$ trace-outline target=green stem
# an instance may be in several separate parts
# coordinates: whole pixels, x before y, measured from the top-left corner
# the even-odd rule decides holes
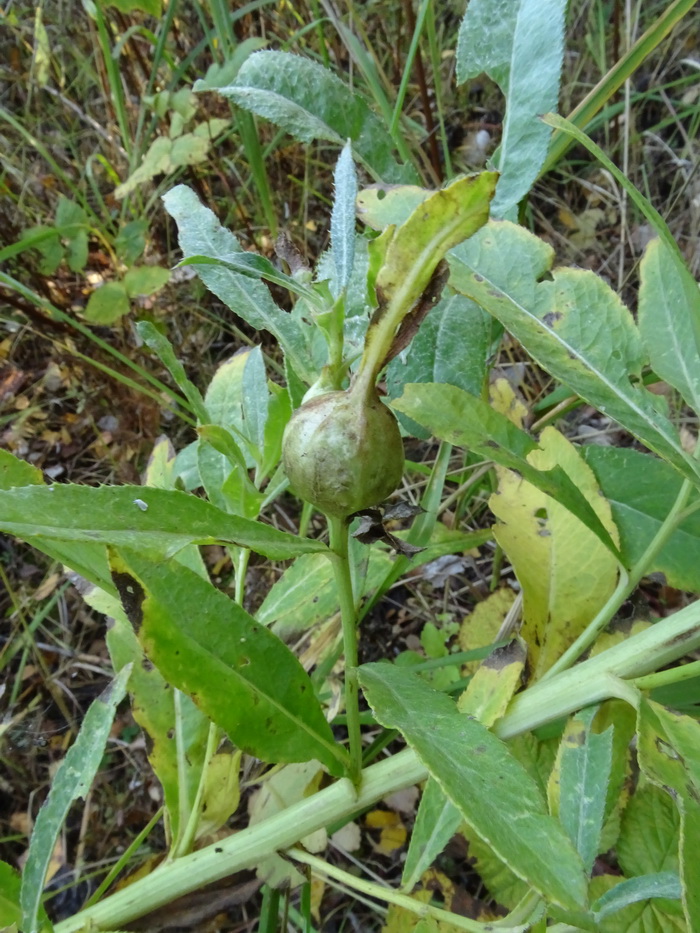
[[[628,51],[608,72],[570,114],[568,119],[578,127],[583,130],[607,102],[623,84],[649,57],[652,52],[683,17],[687,13],[695,6],[696,0],[674,0]],[[550,171],[573,144],[573,140],[560,130],[553,134],[547,158],[539,174],[540,178]]]
[[[693,488],[689,480],[684,480],[673,507],[643,554],[628,574],[622,569],[619,582],[614,592],[593,620],[576,640],[561,656],[543,676],[540,680],[546,680],[571,666],[595,640],[600,632],[607,626],[626,599],[630,596],[657,556],[685,516],[684,511]]]
[[[694,661],[679,667],[650,674],[634,679],[632,682],[637,689],[648,690],[677,683],[696,678],[700,676],[700,661]]]
[[[359,791],[348,780],[341,780],[260,823],[177,860],[164,864],[145,877],[55,926],[55,933],[77,933],[92,923],[98,929],[118,929],[183,895],[242,870],[257,866],[270,853],[288,848],[307,835],[360,812],[387,795],[425,780],[428,771],[410,748],[364,770]],[[620,678],[635,678],[667,665],[700,647],[700,604],[694,603],[679,612],[546,682],[541,681],[514,699],[506,715],[493,728],[501,739],[508,739],[620,693]]]
[[[161,806],[141,832],[137,835],[115,863],[86,903],[86,908],[98,902],[104,893],[110,886],[114,880],[124,867],[138,850],[145,840],[150,834],[162,817],[164,812],[164,807]]]
[[[215,724],[210,722],[205,753],[196,793],[190,809],[185,828],[178,843],[170,855],[171,859],[179,858],[190,853],[193,849],[197,831],[202,813],[202,805],[209,767],[221,739],[221,729]],[[180,782],[180,794],[184,797],[186,784]]]
[[[435,526],[443,489],[452,453],[452,445],[442,440],[421,502],[424,511],[415,520],[407,539],[409,543],[419,547],[424,547],[428,545]],[[371,598],[365,603],[360,614],[360,622],[411,565],[411,559],[400,554],[395,560],[390,570]]]
[[[288,853],[292,859],[310,866],[313,874],[321,878],[332,879],[339,882],[346,887],[385,902],[396,905],[422,918],[431,917],[435,920],[449,923],[452,928],[477,933],[482,933],[486,930],[497,930],[501,933],[514,933],[527,930],[527,925],[510,926],[504,921],[484,923],[456,915],[450,911],[421,902],[414,898],[383,885],[366,880],[330,864],[322,859],[299,848],[293,848]]]
[[[357,674],[358,656],[357,626],[358,621],[351,580],[348,547],[349,529],[344,519],[328,516],[329,542],[332,553],[332,560],[341,613],[345,661],[345,703],[349,744],[350,760],[349,775],[355,786],[359,787],[362,769],[362,750],[359,711],[359,686]]]

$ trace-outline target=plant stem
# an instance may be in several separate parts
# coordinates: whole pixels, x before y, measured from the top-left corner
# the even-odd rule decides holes
[[[429,544],[437,519],[437,514],[452,453],[452,445],[442,440],[420,505],[424,511],[415,518],[407,539],[409,543],[423,548]],[[367,600],[360,613],[360,621],[364,618],[411,565],[411,559],[403,555],[398,555],[386,576],[371,598]]]
[[[648,690],[681,682],[695,678],[700,677],[700,661],[693,661],[682,666],[650,674],[637,678],[632,682],[637,689]]]
[[[193,848],[202,812],[202,805],[207,779],[210,764],[215,754],[221,738],[221,730],[215,723],[210,723],[209,728],[206,748],[198,785],[194,799],[191,804],[190,810],[184,830],[178,843],[170,855],[171,860],[190,853]],[[186,784],[181,781],[179,790],[182,797],[186,792]]]
[[[594,642],[598,635],[609,623],[620,607],[635,589],[659,553],[684,517],[684,511],[693,487],[689,480],[685,480],[682,485],[672,508],[656,534],[647,547],[644,553],[629,572],[622,571],[617,587],[603,607],[584,631],[543,676],[541,680],[546,680],[571,666],[586,649]]]
[[[342,518],[328,516],[329,542],[332,553],[332,560],[341,613],[345,661],[345,700],[350,758],[350,777],[357,788],[361,780],[362,764],[362,751],[359,709],[359,687],[357,675],[358,658],[357,629],[358,621],[351,580],[348,547],[349,528]]]
[[[431,917],[436,920],[448,923],[455,929],[470,931],[470,933],[484,933],[484,929],[497,930],[501,933],[520,933],[527,929],[527,925],[510,926],[502,921],[497,924],[479,922],[453,913],[447,910],[430,905],[383,885],[360,878],[298,848],[293,848],[288,853],[292,859],[310,866],[313,874],[320,878],[335,879],[348,888],[359,891],[374,898],[396,905],[421,917]]]
[[[244,869],[254,867],[271,852],[283,850],[295,844],[306,835],[362,811],[386,795],[425,780],[428,771],[410,748],[365,769],[359,791],[347,780],[341,780],[260,823],[156,869],[149,875],[55,926],[55,933],[77,933],[91,923],[98,929],[117,929],[178,897]],[[619,694],[620,678],[635,678],[666,665],[700,647],[700,604],[694,603],[679,612],[551,680],[540,682],[514,699],[507,714],[493,728],[501,739],[507,739],[552,721],[584,707]]]

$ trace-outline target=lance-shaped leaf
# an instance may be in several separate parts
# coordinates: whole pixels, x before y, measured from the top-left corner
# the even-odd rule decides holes
[[[423,300],[418,312],[421,318],[440,297],[444,283],[438,267],[448,251],[481,228],[488,218],[488,209],[498,176],[492,172],[484,172],[478,175],[461,178],[445,188],[433,193],[416,208],[405,222],[392,233],[390,228],[370,245],[371,262],[374,254],[380,253],[381,264],[374,284],[378,305],[367,330],[364,353],[358,369],[358,381],[364,378],[373,385],[380,370],[390,356],[390,348],[399,327],[409,313]]]
[[[227,514],[203,500],[179,491],[137,486],[92,487],[69,484],[50,486],[31,486],[0,492],[0,529],[33,543],[34,539],[50,538],[62,541],[89,541],[95,543],[119,545],[171,556],[189,544],[227,543],[247,547],[272,559],[289,559],[303,553],[326,550],[324,543],[290,535],[263,524]]]
[[[457,50],[457,79],[460,84],[485,72],[498,84],[506,99],[506,110],[500,146],[493,158],[501,176],[492,207],[494,216],[503,217],[528,193],[546,157],[551,129],[539,120],[539,114],[556,109],[563,56],[566,3],[562,0],[470,0],[460,28]]]
[[[641,768],[647,777],[670,794],[679,810],[681,821],[679,854],[683,907],[689,930],[700,929],[700,863],[697,857],[697,841],[700,835],[700,724],[694,719],[666,708],[646,699],[641,700],[638,718],[638,755]]]
[[[700,303],[697,286],[694,282],[688,283],[688,273],[676,255],[662,239],[654,239],[648,244],[640,265],[640,282],[638,312],[640,334],[650,358],[651,365],[657,375],[679,391],[687,404],[700,414],[700,373],[696,335],[700,328]],[[696,293],[689,297],[689,289]]]
[[[405,386],[403,397],[392,402],[392,407],[408,416],[425,427],[438,438],[475,451],[498,464],[518,472],[525,480],[563,505],[570,511],[605,544],[613,554],[617,555],[617,548],[607,529],[589,502],[561,466],[543,470],[535,469],[528,456],[540,450],[535,440],[483,400],[467,393],[455,386],[425,383]]]
[[[346,760],[345,750],[335,742],[307,675],[298,660],[280,639],[253,619],[241,607],[201,577],[176,562],[151,562],[125,548],[111,558],[113,577],[125,611],[148,658],[155,664],[167,682],[189,695],[211,720],[224,729],[239,748],[265,761],[280,762],[305,761],[316,757],[335,775],[341,774]]]
[[[335,192],[331,220],[331,245],[334,268],[333,290],[336,297],[348,285],[353,271],[355,244],[355,202],[357,194],[357,179],[352,159],[351,143],[346,143],[338,160],[334,174]]]
[[[39,913],[46,874],[56,840],[72,803],[80,797],[85,798],[102,759],[117,706],[125,696],[130,667],[126,667],[91,705],[84,719],[77,738],[54,776],[49,794],[36,819],[22,878],[20,897],[22,912],[21,929],[27,933],[37,933],[39,922]]]
[[[459,699],[458,708],[461,713],[475,717],[489,728],[504,712],[520,682],[527,652],[523,642],[514,639],[510,644],[496,649],[481,664],[466,690]],[[410,890],[436,858],[459,827],[463,819],[460,811],[451,800],[446,797],[438,782],[431,776],[426,784],[420,803],[413,830],[402,877],[402,885]]]
[[[590,874],[595,858],[599,852],[605,812],[607,788],[612,764],[612,750],[613,730],[611,726],[603,734],[595,734],[590,727],[597,710],[594,706],[581,712],[569,720],[560,744],[557,759],[549,781],[550,810],[558,817],[581,856],[585,868]]]
[[[316,139],[328,140],[341,146],[351,138],[354,151],[365,167],[377,180],[396,183],[413,183],[418,180],[412,167],[398,163],[393,154],[393,142],[384,125],[360,96],[352,92],[342,81],[323,66],[301,56],[281,51],[260,51],[248,58],[232,84],[218,89],[221,94],[231,99],[239,106],[278,125],[302,142],[311,142]]]
[[[259,279],[250,277],[225,266],[204,264],[195,266],[203,283],[239,316],[255,329],[268,331],[273,334],[292,361],[295,371],[309,383],[316,375],[309,368],[300,324],[275,304],[267,286]],[[180,249],[185,257],[204,256],[224,262],[251,261],[233,234],[221,225],[213,212],[201,204],[195,193],[184,185],[177,185],[162,198],[165,208],[177,223]]]
[[[595,407],[615,420],[696,484],[700,479],[700,467],[683,449],[676,429],[658,409],[659,401],[640,383],[644,355],[639,334],[629,311],[604,281],[589,270],[556,268],[548,279],[540,280],[551,264],[553,251],[527,231],[507,222],[489,224],[478,238],[473,238],[450,252],[451,285],[493,314],[533,357],[537,363]]]
[[[560,824],[547,813],[546,804],[536,784],[523,767],[511,754],[505,744],[477,720],[461,714],[449,698],[433,689],[412,672],[385,663],[364,665],[359,671],[360,681],[378,720],[386,727],[399,729],[451,801],[458,807],[467,823],[517,875],[525,880],[538,892],[561,906],[573,909],[584,905],[586,898],[586,881],[582,863]]]

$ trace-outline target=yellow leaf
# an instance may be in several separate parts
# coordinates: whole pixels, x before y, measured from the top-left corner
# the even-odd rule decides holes
[[[465,617],[458,634],[458,639],[461,650],[467,651],[486,646],[493,643],[502,624],[516,597],[515,593],[508,588],[502,588],[497,590],[476,606],[472,613]],[[464,664],[462,668],[462,676],[468,676],[476,671],[480,665],[482,661],[472,661]]]
[[[237,750],[232,753],[224,752],[214,755],[207,768],[202,813],[197,830],[197,839],[217,831],[238,808],[240,797],[240,787],[239,783],[241,751]]]
[[[489,390],[490,400],[493,408],[505,416],[518,427],[522,428],[525,418],[528,414],[528,410],[524,403],[519,399],[507,379],[499,378],[494,381]]]
[[[499,468],[499,490],[490,499],[490,507],[500,521],[495,527],[495,537],[511,561],[523,591],[523,626],[521,634],[527,642],[534,679],[539,678],[578,636],[604,604],[615,587],[617,572],[615,559],[594,534],[560,504],[525,481],[516,473]],[[588,500],[615,542],[620,542],[609,504],[601,494],[592,471],[581,459],[572,444],[554,428],[547,426],[540,437],[540,449],[531,453],[527,458],[537,469],[546,470],[560,464]]]
[[[379,843],[375,847],[376,851],[382,854],[388,855],[400,848],[406,843],[407,832],[399,814],[392,811],[376,810],[367,814],[365,821],[368,827],[374,829],[381,828]]]

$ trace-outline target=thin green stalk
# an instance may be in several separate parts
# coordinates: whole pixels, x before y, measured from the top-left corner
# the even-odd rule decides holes
[[[184,830],[170,855],[171,859],[179,858],[190,853],[193,849],[197,831],[202,813],[202,804],[208,776],[209,765],[215,754],[221,738],[221,729],[215,724],[210,722],[205,753],[196,793],[189,809]],[[186,791],[187,784],[183,774],[179,774],[179,792],[181,808],[181,819],[183,806],[187,808]],[[179,744],[178,745],[178,770],[182,754],[183,760],[185,756],[184,747],[181,752]],[[181,741],[181,734],[178,728],[178,743]],[[178,713],[178,727],[182,718]],[[175,697],[180,696],[179,691],[175,691]]]
[[[369,896],[400,907],[422,918],[432,918],[437,921],[443,921],[456,929],[468,931],[472,933],[482,933],[486,930],[497,930],[501,933],[524,933],[528,925],[511,926],[507,924],[507,918],[501,921],[484,923],[457,915],[447,910],[424,903],[384,885],[369,881],[343,870],[299,848],[295,847],[287,852],[291,858],[309,866],[314,874],[319,877],[338,881],[350,890],[359,891]]]
[[[413,65],[418,50],[421,34],[423,30],[429,6],[431,0],[422,0],[418,13],[413,34],[404,66],[401,81],[396,98],[389,128],[390,135],[394,138],[398,132],[400,118]]]
[[[138,850],[141,845],[150,834],[160,820],[165,809],[161,806],[144,828],[132,841],[125,851],[124,851],[86,903],[84,908],[87,908],[98,902],[104,893],[110,886],[114,880],[131,858]]]
[[[700,661],[694,661],[687,664],[671,669],[650,674],[634,679],[632,682],[637,689],[644,690],[650,690],[660,687],[683,682],[700,676]]]
[[[441,67],[442,60],[441,53],[441,48],[438,40],[435,22],[435,13],[434,4],[431,0],[429,14],[426,24],[426,32],[428,39],[431,68],[433,75],[436,108],[440,133],[440,137],[444,166],[444,177],[450,180],[453,176],[453,170],[450,149],[446,131],[444,103],[442,94]]]
[[[696,4],[696,0],[675,0],[668,7],[630,49],[609,71],[570,114],[568,119],[580,129],[585,129],[596,114],[634,72],[647,60],[651,53],[671,31],[675,26]],[[564,155],[573,143],[572,139],[559,130],[553,134],[547,158],[540,172],[540,178],[553,168]]]
[[[352,587],[348,548],[349,529],[344,519],[328,516],[329,537],[334,573],[340,606],[345,660],[345,700],[350,758],[349,775],[355,786],[359,786],[362,769],[362,750],[359,711],[359,686],[357,674],[358,658],[358,648],[357,631],[358,621]]]
[[[545,680],[570,667],[595,640],[600,632],[607,626],[621,606],[632,593],[660,551],[664,547],[682,519],[687,502],[694,487],[689,480],[684,480],[675,502],[672,508],[656,534],[632,569],[627,574],[622,568],[619,582],[614,592],[600,611],[584,631],[540,679]]]
[[[182,858],[159,867],[146,877],[55,926],[55,933],[78,933],[92,922],[99,929],[117,929],[183,895],[244,869],[257,866],[269,853],[288,848],[310,833],[352,816],[389,794],[425,780],[428,771],[410,748],[363,770],[361,786],[357,790],[348,779],[339,781],[262,822]],[[546,682],[541,681],[515,698],[508,712],[493,728],[501,739],[508,739],[620,693],[620,678],[634,678],[671,663],[700,647],[700,604],[694,603],[679,612]]]
[[[434,530],[446,476],[452,453],[452,445],[441,440],[438,451],[421,503],[423,511],[415,520],[407,538],[408,543],[421,547],[427,546]],[[411,559],[402,555],[398,555],[391,568],[373,595],[364,605],[360,614],[360,621],[367,615],[411,565]]]
[[[122,82],[119,61],[112,55],[111,39],[108,26],[102,10],[99,4],[95,4],[93,8],[95,12],[95,19],[102,52],[103,61],[107,74],[112,101],[120,131],[123,147],[130,161],[130,169],[136,168],[131,163],[133,149],[126,107],[126,102]]]

